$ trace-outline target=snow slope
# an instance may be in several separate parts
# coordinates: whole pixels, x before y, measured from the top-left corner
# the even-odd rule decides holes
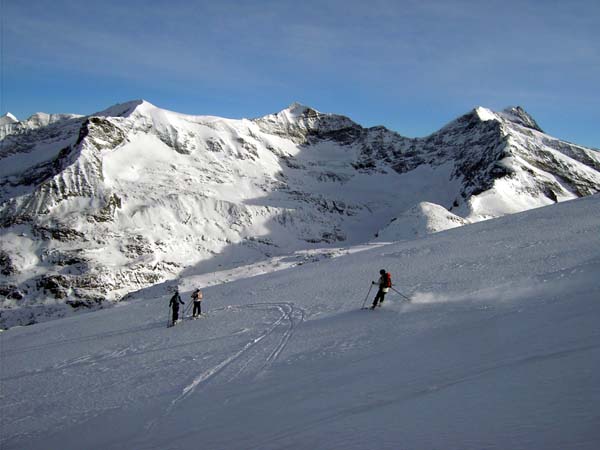
[[[362,251],[205,288],[205,318],[167,329],[167,283],[144,289],[114,308],[22,328],[16,327],[0,334],[2,449],[194,449],[368,449],[596,449],[600,447],[600,340],[600,281],[600,199],[599,195],[449,230],[417,239]],[[372,281],[381,267],[391,270],[396,288],[414,300],[409,304],[391,292],[380,310],[359,310]],[[178,281],[186,301],[194,286],[211,283],[192,268]]]
[[[469,223],[467,220],[453,214],[441,206],[427,202],[421,202],[418,205],[403,213],[398,217],[393,219],[385,228],[378,232],[376,241],[385,241],[389,242],[403,240],[408,240],[465,225]]]

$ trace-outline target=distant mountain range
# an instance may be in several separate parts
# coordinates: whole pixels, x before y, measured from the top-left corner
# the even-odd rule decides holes
[[[534,119],[518,106],[497,113],[479,106],[426,138],[408,138],[382,127],[365,128],[344,116],[322,113],[297,103],[278,113],[251,120],[234,120],[208,116],[191,116],[164,110],[142,100],[120,104],[90,116],[39,113],[22,122],[11,115],[0,117],[0,327],[33,323],[80,308],[96,308],[152,284],[176,277],[191,266],[207,272],[311,248],[404,239],[593,194],[600,190],[600,152],[545,135]]]

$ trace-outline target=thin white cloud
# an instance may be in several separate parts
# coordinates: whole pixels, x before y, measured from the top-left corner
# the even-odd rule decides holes
[[[139,0],[86,3],[73,0],[27,2],[5,1],[5,64],[15,76],[29,71],[51,77],[67,74],[116,80],[133,85],[156,86],[173,92],[219,90],[233,95],[286,97],[282,102],[305,98],[354,98],[358,101],[398,102],[405,99],[444,102],[502,105],[524,101],[563,103],[599,101],[596,85],[600,75],[600,31],[597,26],[600,4],[596,1],[476,0],[306,0],[302,2],[287,0],[155,1]]]
[[[332,1],[303,3],[277,2],[172,2],[167,5],[162,2],[137,3],[134,10],[129,2],[103,2],[87,15],[80,2],[56,2],[57,14],[23,13],[7,26],[19,53],[6,55],[22,64],[29,55],[31,67],[41,64],[77,71],[129,77],[143,77],[149,73],[183,79],[211,81],[245,79],[251,84],[298,69],[331,76],[335,73],[367,81],[370,74],[379,82],[389,73],[413,77],[451,84],[482,67],[493,76],[493,68],[515,65],[520,69],[535,70],[538,65],[545,71],[549,64],[571,64],[597,71],[598,45],[594,46],[586,33],[569,32],[589,19],[578,19],[575,24],[562,23],[568,35],[544,25],[555,16],[541,14],[526,2],[518,3],[519,15],[513,11],[510,3],[496,1],[486,2],[458,1],[399,2],[377,0],[369,3]]]

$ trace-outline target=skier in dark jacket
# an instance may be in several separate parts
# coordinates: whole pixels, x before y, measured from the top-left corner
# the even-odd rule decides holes
[[[380,308],[384,300],[386,294],[388,293],[391,286],[391,275],[383,269],[380,272],[380,277],[378,282],[373,281],[372,284],[378,284],[379,288],[377,293],[374,299],[371,309],[373,309],[379,305]]]
[[[175,325],[178,320],[179,312],[179,304],[185,304],[181,299],[178,289],[177,287],[175,291],[175,292],[170,301],[169,305],[172,309],[172,324]]]

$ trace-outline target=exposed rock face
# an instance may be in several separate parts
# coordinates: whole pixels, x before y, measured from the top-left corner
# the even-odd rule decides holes
[[[401,221],[425,233],[596,193],[600,185],[600,157],[598,152],[552,138],[519,106],[497,113],[479,107],[423,139],[406,138],[383,127],[364,128],[344,116],[322,113],[297,103],[278,113],[252,120],[231,120],[205,116],[189,116],[159,109],[142,100],[116,105],[89,117],[38,114],[22,123],[7,117],[0,125],[2,144],[0,158],[0,300],[3,309],[0,327],[43,320],[49,303],[59,316],[66,313],[62,306],[96,308],[108,301],[117,301],[129,292],[176,276],[181,271],[197,264],[204,271],[214,270],[218,264],[234,265],[310,247],[366,242],[378,232],[397,238]]]
[[[261,131],[280,136],[286,139],[290,139],[299,144],[308,144],[315,143],[321,140],[331,140],[343,144],[353,143],[362,132],[362,128],[347,117],[330,114],[324,114],[294,102],[289,108],[278,113],[255,120]]]
[[[0,250],[0,273],[5,276],[10,276],[16,274],[17,270],[14,265],[8,252],[4,250]]]

